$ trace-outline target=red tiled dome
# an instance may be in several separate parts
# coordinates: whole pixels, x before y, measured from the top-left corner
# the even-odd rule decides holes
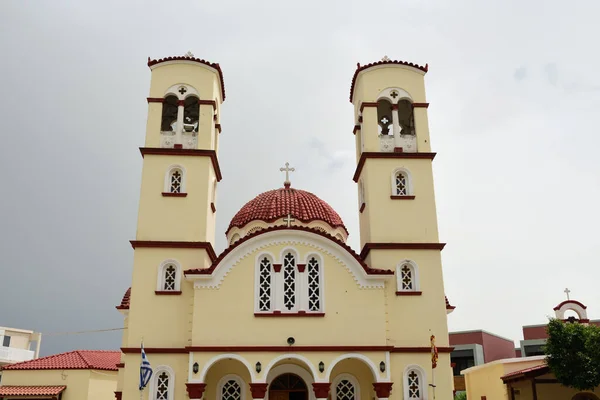
[[[258,220],[264,221],[270,223],[289,215],[296,220],[306,223],[316,220],[324,221],[333,228],[340,227],[347,231],[340,216],[333,209],[330,205],[313,194],[302,190],[291,188],[282,188],[262,193],[244,205],[232,219],[227,232],[234,227],[242,227],[251,221]]]

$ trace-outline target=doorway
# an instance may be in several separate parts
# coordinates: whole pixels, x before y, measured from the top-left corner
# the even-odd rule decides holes
[[[277,376],[271,383],[269,387],[269,400],[308,400],[308,390],[305,382],[297,375],[288,373]]]

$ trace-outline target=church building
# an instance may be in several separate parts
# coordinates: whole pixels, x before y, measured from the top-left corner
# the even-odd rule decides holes
[[[223,179],[219,166],[219,138],[221,131],[221,106],[225,98],[224,76],[220,65],[187,55],[148,61],[151,77],[145,145],[139,149],[144,160],[136,238],[130,242],[134,250],[132,284],[117,309],[125,316],[116,399],[138,400],[141,343],[154,372],[141,398],[152,400],[320,400],[453,399],[453,382],[446,316],[453,308],[445,297],[438,232],[432,168],[435,153],[431,150],[424,79],[429,67],[388,59],[357,67],[350,85],[350,102],[354,110],[353,132],[346,137],[356,145],[356,169],[353,178],[356,188],[356,208],[361,228],[359,253],[346,244],[349,233],[337,212],[321,198],[290,183],[291,165],[280,168],[286,177],[281,187],[259,194],[242,206],[225,231],[228,246],[220,255],[214,252],[218,184]]]

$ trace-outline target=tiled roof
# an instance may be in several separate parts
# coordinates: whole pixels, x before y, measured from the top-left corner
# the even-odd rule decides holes
[[[182,56],[174,56],[172,57],[167,57],[160,59],[152,59],[148,56],[148,66],[151,67],[154,65],[170,61],[190,61],[199,63],[208,66],[217,70],[219,76],[221,88],[221,93],[223,101],[225,100],[225,91],[223,75],[222,71],[218,63],[212,63],[208,61],[201,59],[192,57]]]
[[[117,351],[87,350],[76,350],[69,352],[63,353],[5,366],[2,370],[37,370],[60,369],[93,369],[118,371],[117,365],[120,361],[121,353]]]
[[[241,227],[254,220],[259,220],[267,222],[273,222],[290,214],[295,219],[305,223],[316,220],[324,221],[334,228],[340,227],[347,231],[340,216],[335,212],[331,206],[312,193],[297,189],[286,187],[265,192],[260,194],[244,205],[232,219],[227,232],[234,227]]]
[[[64,390],[66,389],[66,386],[0,386],[0,397],[7,396],[52,396],[60,394]]]
[[[117,306],[116,305],[116,309],[121,310],[128,310],[130,306],[131,287],[127,289],[121,301],[121,304]]]
[[[351,87],[350,92],[350,103],[353,99],[353,93],[358,75],[361,72],[369,68],[376,66],[389,64],[390,65],[402,65],[409,66],[415,68],[424,72],[428,72],[428,64],[422,66],[412,63],[403,61],[395,60],[390,60],[386,61],[381,61],[367,64],[362,66],[359,64],[357,64],[357,68],[352,79]]]
[[[453,310],[457,307],[451,305],[446,295],[445,297],[446,309],[449,310]]]
[[[245,236],[239,240],[222,252],[209,268],[203,269],[198,268],[194,269],[189,269],[185,271],[185,275],[193,275],[197,274],[202,275],[208,275],[213,273],[223,259],[233,250],[246,241],[255,237],[269,232],[281,230],[296,230],[310,232],[327,238],[341,247],[358,261],[368,275],[394,275],[394,271],[390,270],[376,269],[369,266],[363,261],[357,253],[352,250],[347,244],[332,236],[319,230],[306,227],[296,226],[289,227],[281,226],[274,226],[254,232]]]
[[[511,381],[518,380],[521,378],[526,378],[538,376],[543,375],[550,372],[548,365],[544,363],[539,365],[512,372],[505,375],[500,378],[504,381]]]

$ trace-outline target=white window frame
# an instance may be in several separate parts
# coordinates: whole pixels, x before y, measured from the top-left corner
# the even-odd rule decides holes
[[[409,393],[408,378],[409,373],[414,370],[418,374],[419,380],[420,400],[428,400],[428,395],[427,376],[425,371],[422,367],[418,365],[413,364],[407,366],[404,371],[403,376],[403,382],[404,400],[414,400],[409,397]]]
[[[309,313],[323,313],[324,307],[324,267],[323,258],[320,254],[313,252],[307,255],[304,261],[305,269],[303,273],[300,273],[300,279],[303,281],[302,286],[302,291],[300,295],[300,301],[302,305],[301,309]],[[318,263],[319,269],[319,304],[320,306],[318,310],[309,311],[308,285],[309,281],[308,270],[309,265],[309,261],[312,257],[316,258]]]
[[[278,281],[278,285],[276,289],[277,296],[276,297],[276,302],[279,302],[275,309],[285,313],[296,313],[300,310],[303,290],[304,286],[302,282],[303,278],[298,270],[298,264],[300,260],[299,253],[295,249],[287,247],[283,249],[280,255],[280,260],[281,268],[280,272],[274,275],[279,275],[277,281]],[[285,271],[285,257],[289,252],[294,256],[295,262],[294,268],[295,278],[295,286],[294,288],[295,292],[294,296],[295,300],[294,308],[288,310],[285,306],[285,285],[284,281]]]
[[[407,292],[420,291],[420,283],[419,279],[418,266],[414,261],[405,259],[398,263],[396,267],[396,274],[397,292]],[[407,265],[411,268],[412,276],[413,289],[402,289],[402,266]]]
[[[182,165],[176,164],[178,165],[172,165],[168,167],[165,175],[163,192],[167,193],[171,193],[171,176],[176,170],[180,170],[182,175],[181,180],[181,189],[179,193],[187,193],[186,182],[187,174],[185,169]]]
[[[173,259],[169,259],[164,261],[159,265],[158,270],[157,282],[157,286],[156,291],[172,291],[176,292],[181,290],[182,269],[180,263]],[[175,289],[171,290],[164,290],[165,276],[166,268],[171,265],[175,266],[176,270],[175,281]]]
[[[409,170],[403,167],[399,167],[393,170],[391,177],[391,196],[398,196],[396,189],[396,174],[400,173],[404,174],[406,178],[406,192],[407,190],[406,196],[414,195],[413,186],[413,182],[411,174]]]
[[[149,400],[156,400],[157,381],[159,376],[162,372],[166,372],[169,376],[169,382],[167,392],[168,400],[174,400],[175,376],[174,370],[170,366],[164,365],[160,365],[153,369],[153,374],[150,381],[150,389],[148,395]]]
[[[232,380],[236,381],[240,388],[240,400],[246,400],[246,385],[243,379],[239,375],[233,374],[229,374],[222,377],[219,381],[217,385],[216,400],[222,400],[222,391],[223,387],[228,381]]]
[[[337,400],[337,387],[342,380],[346,380],[350,382],[354,386],[355,392],[354,400],[360,400],[360,393],[361,389],[357,379],[353,375],[346,373],[338,374],[333,381],[331,386],[332,400]]]
[[[255,307],[254,309],[255,313],[272,313],[275,308],[276,295],[275,297],[276,289],[276,282],[274,269],[275,257],[271,253],[267,252],[262,252],[255,258]],[[260,272],[261,260],[266,257],[271,261],[271,279],[270,286],[271,284],[271,289],[270,310],[260,310]]]

